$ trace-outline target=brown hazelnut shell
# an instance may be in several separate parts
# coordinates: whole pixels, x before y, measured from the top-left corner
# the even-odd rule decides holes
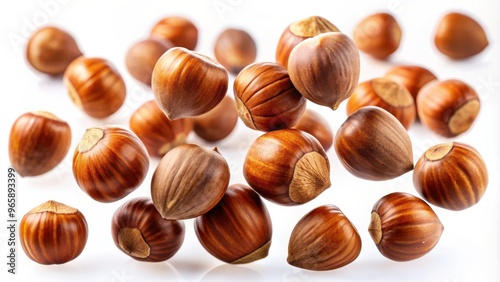
[[[137,80],[147,85],[151,85],[151,79],[154,67],[159,58],[170,48],[175,46],[169,41],[156,38],[149,38],[137,42],[128,49],[125,60],[126,67],[130,74]]]
[[[67,154],[70,148],[72,135],[70,126],[64,121],[60,119],[51,113],[45,112],[29,112],[18,117],[12,126],[9,138],[9,156],[10,162],[14,169],[22,176],[38,176],[51,170],[61,163]]]
[[[430,252],[438,242],[443,231],[444,227],[435,213],[429,205],[419,198],[407,193],[397,192],[386,195],[378,200],[373,207],[371,215],[371,221],[368,230],[372,238],[381,254],[390,259],[396,261],[410,261],[421,257]]]
[[[145,178],[149,168],[149,158],[145,147],[135,134],[123,128],[111,126],[97,127],[87,129],[76,149],[73,156],[73,174],[79,187],[92,198],[97,201],[105,203],[113,202],[123,198],[138,188]]]
[[[245,67],[255,61],[257,54],[257,47],[255,42],[251,35],[247,32],[245,30],[233,28],[227,28],[218,35],[214,45],[214,54],[217,61],[223,65],[230,73],[237,74]]]
[[[243,173],[248,184],[263,197],[275,203],[283,205],[297,205],[305,203],[315,198],[331,185],[330,178],[330,166],[328,158],[321,144],[310,134],[294,129],[284,129],[266,133],[255,140],[249,148],[244,162]]]
[[[126,87],[123,78],[110,62],[100,58],[87,58],[82,56],[76,59],[69,65],[64,74],[64,81],[69,95],[74,104],[81,109],[88,115],[95,118],[104,118],[111,115],[120,109],[124,102],[126,94]]]
[[[486,165],[483,159],[477,150],[471,146],[460,142],[449,142],[436,145],[428,149],[420,158],[417,162],[413,174],[413,182],[417,191],[425,200],[434,205],[451,210],[462,210],[470,207],[478,203],[484,194],[488,185],[488,173]]]
[[[226,95],[220,103],[215,108],[208,112],[199,116],[192,118],[194,125],[193,130],[197,136],[209,142],[214,142],[222,140],[231,134],[236,126],[238,119],[238,115],[235,102],[231,97]]]
[[[361,239],[356,229],[345,215],[335,205],[324,205],[314,209],[302,217],[296,225],[293,230],[289,241],[287,262],[294,266],[305,269],[318,271],[333,270],[347,265],[352,262],[359,256],[362,244]]]
[[[383,60],[387,58],[397,50],[400,44],[402,35],[402,31],[396,19],[391,14],[385,13],[377,13],[364,18],[356,27],[353,35],[353,39],[357,47],[363,52],[377,59]]]
[[[156,209],[150,198],[143,197],[139,197],[130,200],[121,205],[115,212],[112,219],[112,234],[115,245],[123,252],[138,261],[159,262],[167,260],[174,256],[180,248],[184,240],[185,228],[183,221],[169,220],[162,218]]]
[[[255,63],[248,66],[239,73],[234,82],[234,93],[238,114],[246,126],[252,129],[264,131],[269,131],[287,128],[294,126],[302,114],[306,107],[306,100],[297,90],[292,83],[287,71],[283,66],[275,63]]]
[[[157,22],[153,27],[150,32],[150,37],[155,37],[172,42],[175,46],[182,47],[186,48],[190,50],[194,50],[197,44],[198,40],[198,30],[194,23],[190,20],[184,17],[176,16],[171,16],[162,19]]]
[[[195,219],[195,230],[198,238],[203,247],[215,257],[225,262],[234,264],[249,263],[263,258],[267,256],[271,244],[272,232],[272,228],[271,219],[264,203],[260,198],[260,196],[249,187],[242,184],[236,184],[229,186],[224,196],[219,203],[208,212]]]
[[[313,136],[320,142],[326,152],[332,146],[333,142],[333,133],[328,121],[324,118],[318,113],[310,109],[306,109],[297,123],[293,128],[299,130],[309,133]]]

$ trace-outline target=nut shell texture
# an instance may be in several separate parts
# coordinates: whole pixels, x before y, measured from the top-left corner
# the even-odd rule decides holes
[[[104,203],[117,201],[123,198],[135,190],[143,181],[149,168],[149,158],[145,147],[136,135],[125,129],[118,127],[108,127],[88,128],[73,155],[73,174],[77,183],[82,190],[95,200]]]
[[[153,27],[150,33],[151,37],[155,37],[172,42],[175,46],[182,47],[190,50],[194,50],[197,44],[198,38],[198,30],[194,23],[188,19],[183,17],[177,16],[171,16],[163,19],[157,22]]]
[[[131,130],[139,137],[146,147],[150,156],[160,157],[166,154],[168,151],[177,146],[185,143],[187,136],[190,132],[193,126],[192,120],[183,118],[173,121],[169,120],[163,112],[159,108],[154,100],[152,100],[147,102],[137,109],[132,115],[129,122]]]
[[[224,98],[215,108],[208,112],[199,116],[193,118],[194,125],[193,130],[198,136],[206,141],[213,142],[219,141],[229,136],[236,126],[238,121],[238,115],[235,102],[231,97],[225,96]]]
[[[22,115],[15,121],[11,129],[9,140],[9,157],[11,164],[18,173],[22,176],[38,176],[51,170],[55,167],[64,159],[68,152],[71,144],[71,130],[69,126],[66,122],[47,112],[30,112]]]
[[[88,234],[88,229],[86,220],[83,214],[76,209],[54,201],[49,201],[35,208],[24,215],[20,223],[19,232],[21,246],[28,257],[34,261],[44,265],[61,264],[71,261],[80,255],[86,245]]]
[[[113,216],[112,223],[112,233],[114,242],[117,247],[126,254],[139,261],[157,262],[164,261],[172,257],[180,248],[184,240],[185,229],[183,221],[179,221],[163,219],[154,206],[150,198],[141,197],[129,200],[117,209]]]
[[[165,52],[155,65],[152,78],[152,88],[155,99],[159,106],[169,119],[173,120],[186,117],[190,117],[200,115],[211,110],[220,103],[226,94],[228,86],[228,75],[224,67],[213,59],[181,47],[174,47]]]
[[[335,137],[334,146],[340,161],[349,172],[358,177],[370,180],[386,180],[395,178],[413,169],[413,157],[411,141],[409,136],[405,129],[397,119],[386,111],[378,107],[372,106],[368,106],[360,109],[353,113],[340,127]]]
[[[320,142],[326,152],[332,145],[333,143],[333,133],[329,124],[327,120],[325,119],[319,114],[310,109],[306,109],[296,125],[292,128],[299,130],[301,130],[310,134],[316,138]]]
[[[241,29],[229,28],[220,33],[217,38],[214,47],[214,54],[216,59],[230,72],[237,75],[243,68],[255,61],[257,54],[257,47],[255,42],[249,33]]]
[[[234,92],[238,113],[244,124],[250,128],[263,131],[268,131],[289,128],[296,124],[306,107],[306,100],[297,90],[292,83],[286,69],[280,65],[275,63],[256,63],[247,67],[240,72],[236,78],[234,84]]]
[[[400,26],[394,17],[387,13],[377,13],[364,18],[356,27],[353,36],[354,41],[359,50],[372,56],[378,59],[385,59],[397,50],[400,44],[402,33]]]
[[[339,104],[350,96],[358,83],[360,68],[359,53],[357,48],[349,37],[339,32],[324,33],[303,41],[296,46],[292,51],[289,58],[288,67],[290,78],[293,84],[304,97],[314,103],[325,106],[336,110]]]
[[[221,201],[207,213],[195,219],[195,229],[197,237],[205,249],[218,259],[228,263],[247,263],[261,259],[267,256],[271,241],[272,233],[271,219],[265,206],[259,195],[250,188],[241,184],[236,184],[228,187],[227,191]]]
[[[177,147],[168,152],[161,160],[152,177],[151,188],[152,199],[155,206],[163,218],[180,220],[185,219],[194,218],[207,212],[213,208],[221,199],[224,195],[229,183],[230,176],[228,164],[216,148],[212,149],[208,149],[192,144],[185,144]]]
[[[473,124],[480,110],[480,101],[477,92],[469,85],[459,80],[452,79],[444,81],[435,81],[428,84],[420,90],[417,100],[418,114],[422,123],[434,132],[446,137],[455,137],[467,131]]]
[[[433,249],[439,240],[444,228],[439,219],[430,206],[422,200],[412,195],[406,193],[396,192],[383,197],[374,205],[371,217],[370,225],[368,230],[381,254],[390,259],[396,261],[407,261],[416,259],[422,257]]]
[[[292,23],[284,30],[279,40],[276,51],[276,62],[287,68],[288,64],[288,60],[291,52],[296,45],[304,40],[315,36],[322,33],[331,32],[339,32],[338,28],[325,18],[318,16],[311,16]]]
[[[455,142],[450,142],[437,145],[430,148],[426,151],[418,161],[415,167],[413,178],[414,185],[417,191],[425,200],[434,205],[451,210],[462,210],[470,207],[478,203],[482,197],[488,185],[488,171],[483,159],[477,150],[471,146],[463,143]]]
[[[26,58],[32,67],[41,72],[51,75],[62,75],[71,62],[82,54],[74,38],[67,32],[57,27],[47,26],[39,29],[32,34],[27,43],[26,52]]]
[[[137,80],[147,85],[151,85],[152,72],[157,61],[167,50],[173,47],[173,44],[169,41],[154,38],[150,38],[138,42],[131,46],[127,52],[125,63],[130,74]]]
[[[109,116],[118,111],[124,102],[126,94],[126,87],[123,79],[116,69],[106,60],[98,58],[93,58],[79,57],[69,65],[64,74],[64,82],[71,99],[76,106],[80,108],[88,115],[95,118],[104,118]]]
[[[359,256],[362,244],[361,239],[356,229],[347,218],[336,206],[330,205],[326,205],[316,208],[301,218],[294,228],[291,235],[288,247],[288,263],[294,266],[310,270],[330,270],[342,267],[352,262]]]
[[[321,144],[312,136],[302,131],[291,129],[285,129],[266,133],[255,140],[248,150],[243,169],[244,176],[248,184],[263,197],[273,202],[284,205],[296,205],[305,203],[313,199],[330,186],[330,166],[328,158]]]

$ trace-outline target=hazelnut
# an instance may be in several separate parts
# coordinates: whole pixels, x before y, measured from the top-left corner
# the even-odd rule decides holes
[[[152,100],[145,103],[134,112],[131,117],[129,122],[130,128],[139,138],[144,144],[150,156],[161,157],[174,147],[185,143],[187,136],[191,131],[193,127],[193,122],[189,119],[182,118],[174,121],[169,120],[163,112],[159,108],[154,100]]]
[[[422,88],[417,97],[418,115],[422,123],[436,133],[446,137],[455,137],[466,131],[471,127],[480,111],[480,101],[477,92],[469,85],[459,80],[452,79],[444,81],[435,81],[428,84]]]
[[[215,257],[225,262],[235,264],[249,263],[267,257],[271,243],[272,231],[271,219],[265,205],[257,193],[247,186],[240,184],[236,184],[228,187],[228,188],[220,202],[208,212],[196,218],[195,223],[195,229],[197,237],[204,248]]]
[[[63,74],[70,63],[82,54],[74,38],[64,30],[56,27],[47,26],[36,30],[30,37],[27,43],[26,52],[26,57],[29,64],[35,69],[41,72],[51,75],[59,75]]]
[[[226,161],[216,149],[208,149],[192,144],[183,144],[172,149],[162,158],[153,175],[151,185],[151,192],[153,203],[163,218],[179,220],[194,218],[206,213],[214,207],[223,197],[228,185],[230,177],[229,167]]]
[[[415,120],[416,116],[415,102],[409,91],[403,86],[391,80],[384,78],[377,78],[375,79],[369,80],[358,85],[348,100],[346,109],[348,115],[350,115],[361,107],[368,106],[376,106],[384,109],[397,118],[407,130]]]
[[[17,118],[12,127],[9,138],[9,157],[12,167],[22,176],[38,176],[51,170],[55,167],[64,159],[68,152],[71,144],[71,130],[68,124],[51,113],[47,112],[30,112],[24,114]]]
[[[335,137],[334,144],[335,150],[340,161],[347,170],[354,175],[361,178],[371,180],[387,180],[400,176],[413,169],[413,157],[411,140],[406,130],[396,118],[385,110],[381,108],[373,106],[368,106],[359,109],[349,116],[345,122],[341,125]]]
[[[420,66],[403,65],[401,66],[397,66],[388,71],[384,77],[385,78],[393,81],[405,87],[411,94],[414,100],[415,106],[417,109],[417,96],[421,88],[430,82],[437,79],[437,78],[432,72],[425,68]],[[418,114],[417,117],[418,120]]]
[[[488,185],[488,173],[485,162],[477,150],[469,145],[457,142],[448,142],[431,147],[423,154],[416,164],[413,176],[414,185],[417,191],[425,200],[434,205],[451,210],[462,210],[470,207],[478,203],[482,197]]]
[[[439,51],[452,59],[466,59],[482,52],[489,44],[485,31],[479,23],[474,19],[465,14],[453,12],[445,15],[440,21],[435,32],[434,43]]]
[[[332,270],[342,267],[352,262],[359,256],[362,244],[361,239],[355,227],[343,213],[335,205],[324,205],[314,209],[300,219],[294,228],[290,237],[288,248],[288,256],[287,260],[289,264],[300,268],[317,271]]]
[[[33,209],[24,215],[20,223],[19,233],[21,246],[28,257],[38,263],[46,265],[57,264],[62,264],[71,261],[80,255],[85,247],[88,236],[88,228],[86,220],[83,214],[75,208],[53,201],[47,201]]]
[[[356,45],[361,51],[377,59],[384,60],[396,51],[399,47],[402,35],[401,29],[397,21],[391,14],[385,13],[377,13],[367,17],[358,23],[354,31],[353,38]]]
[[[330,180],[330,166],[328,158],[321,144],[312,136],[307,133],[292,129],[284,129],[266,133],[255,140],[250,147],[245,158],[243,170],[244,176],[248,184],[263,197],[275,203],[283,205],[297,205],[306,203],[315,198],[331,185]]]
[[[439,219],[430,206],[422,200],[412,195],[406,193],[396,192],[387,195],[378,200],[373,207],[371,215],[371,219],[368,230],[373,240],[381,254],[390,259],[396,261],[410,261],[422,257],[433,249],[439,240],[444,228]]]
[[[95,118],[104,118],[113,114],[121,107],[124,102],[126,94],[126,89],[125,84],[121,76],[118,72],[108,61],[98,58],[93,58],[79,57],[69,65],[64,74],[64,82],[67,88],[68,93],[73,103],[83,110],[88,115]]]
[[[238,115],[235,102],[231,97],[225,96],[223,99],[215,108],[208,112],[199,116],[192,118],[194,125],[193,130],[195,134],[206,141],[211,142],[219,141],[227,137],[235,129],[238,119]]]
[[[327,32],[305,40],[296,45],[290,55],[288,63],[288,71],[293,84],[304,97],[314,103],[332,108],[334,111],[338,107],[340,103],[349,97],[358,83],[360,68],[359,54],[357,48],[349,37],[339,32]]]
[[[322,33],[331,32],[337,32],[340,30],[325,18],[318,16],[311,16],[292,23],[284,30],[279,40],[276,51],[276,62],[287,68],[290,54],[293,48],[299,43],[308,38],[310,38]]]
[[[217,38],[214,47],[215,58],[230,72],[237,75],[243,68],[255,61],[257,54],[257,47],[255,41],[248,32],[240,29],[228,28],[223,31]]]
[[[147,85],[151,85],[151,79],[153,70],[155,65],[158,60],[166,51],[175,46],[170,41],[154,38],[150,38],[148,39],[142,40],[136,43],[127,51],[125,63],[130,74],[139,81]]]
[[[200,115],[209,111],[222,101],[227,91],[228,85],[228,74],[224,67],[213,59],[193,51],[179,47],[173,47],[163,54],[157,62],[153,71],[152,82],[152,90],[159,107],[166,114],[168,118],[172,120]]]
[[[246,126],[252,129],[264,131],[268,131],[289,128],[296,124],[306,107],[306,101],[293,85],[286,69],[281,65],[274,63],[255,63],[248,66],[239,73],[234,82],[234,92],[238,114]]]
[[[173,256],[180,248],[184,240],[185,229],[183,221],[168,220],[161,217],[152,202],[150,198],[142,197],[129,200],[118,208],[114,214],[112,220],[112,234],[115,245],[123,252],[133,258],[139,261],[158,262],[167,260]]]
[[[143,181],[149,168],[149,160],[146,149],[137,136],[128,130],[118,127],[106,126],[108,127],[96,127],[87,129],[76,149],[73,156],[73,173],[78,186],[91,197],[97,201],[105,203],[117,201],[123,198],[135,190]]]
[[[326,152],[332,145],[333,143],[333,133],[329,124],[321,115],[314,111],[309,109],[306,109],[297,123],[293,128],[299,130],[309,133],[313,136],[320,142]]]
[[[186,48],[190,50],[194,50],[197,44],[198,38],[198,31],[196,27],[193,22],[186,18],[177,16],[171,16],[163,19],[157,22],[152,28],[150,33],[151,37],[155,37],[173,42],[174,46],[182,47]]]

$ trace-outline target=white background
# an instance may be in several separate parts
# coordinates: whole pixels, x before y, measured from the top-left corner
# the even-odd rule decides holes
[[[0,73],[1,83],[0,154],[2,182],[5,186],[8,166],[7,143],[11,125],[18,116],[28,111],[47,110],[70,122],[73,134],[73,143],[65,161],[54,170],[40,177],[18,179],[18,219],[33,207],[50,199],[78,208],[86,216],[89,227],[89,237],[85,251],[75,260],[60,266],[43,266],[30,261],[19,246],[16,281],[233,281],[237,279],[243,281],[437,281],[446,282],[479,281],[500,281],[499,186],[500,101],[499,54],[499,2],[492,0],[424,1],[420,0],[362,1],[260,1],[238,0],[172,1],[111,1],[41,0],[37,1],[2,1],[0,5]],[[252,264],[237,266],[227,265],[210,256],[200,245],[194,233],[192,220],[186,221],[186,239],[180,251],[167,262],[154,264],[137,262],[118,250],[111,239],[110,220],[117,207],[133,197],[148,196],[151,176],[159,160],[152,160],[149,173],[141,187],[123,200],[109,204],[95,202],[78,188],[71,173],[71,159],[74,150],[86,128],[106,124],[128,125],[129,114],[146,101],[152,99],[151,90],[131,78],[124,66],[125,52],[132,43],[146,37],[153,24],[164,16],[183,15],[194,21],[200,32],[197,50],[211,56],[213,43],[218,33],[227,27],[242,27],[252,34],[258,45],[258,61],[273,61],[276,44],[284,28],[291,22],[312,15],[319,15],[328,19],[350,36],[356,23],[364,17],[376,11],[389,11],[395,15],[402,27],[403,39],[400,48],[388,62],[376,61],[361,53],[361,81],[381,76],[392,66],[398,64],[419,64],[428,67],[441,79],[458,78],[475,87],[482,100],[482,109],[472,129],[454,140],[471,144],[484,156],[490,173],[490,185],[480,203],[466,211],[454,212],[434,207],[445,228],[441,240],[432,252],[420,259],[404,263],[393,262],[380,255],[367,231],[372,206],[381,197],[391,192],[402,191],[414,194],[411,172],[392,181],[374,182],[359,179],[346,172],[337,159],[333,148],[328,151],[331,164],[332,187],[311,202],[298,207],[285,207],[266,202],[273,221],[273,238],[269,256]],[[86,55],[106,58],[114,63],[126,80],[128,95],[123,108],[112,117],[102,120],[92,119],[81,112],[71,103],[60,78],[51,78],[33,71],[25,64],[23,43],[13,41],[26,38],[33,28],[47,23],[58,25],[73,34]],[[324,272],[311,272],[292,267],[286,263],[288,238],[294,225],[305,213],[322,204],[336,204],[357,227],[363,243],[361,254],[352,264],[337,270]],[[466,61],[451,61],[438,53],[433,45],[432,36],[437,22],[442,15],[451,10],[463,11],[473,16],[484,25],[491,43],[482,54]],[[236,130],[229,138],[214,145],[205,143],[193,135],[188,141],[206,146],[217,146],[229,162],[231,170],[231,183],[243,182],[242,165],[248,145],[261,133],[252,131],[239,122]],[[419,125],[410,127],[416,160],[429,146],[447,141]],[[318,111],[328,119],[334,132],[345,119],[345,102],[336,112],[309,103],[309,107]],[[1,274],[11,282],[12,276],[6,274],[7,231],[0,227]],[[6,191],[1,189],[0,220],[6,224]],[[53,3],[49,10],[42,3]],[[218,3],[222,10],[214,8]]]

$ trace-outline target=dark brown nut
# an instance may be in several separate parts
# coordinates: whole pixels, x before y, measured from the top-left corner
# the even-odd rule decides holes
[[[297,123],[293,128],[299,130],[309,133],[313,136],[320,142],[326,152],[332,145],[333,143],[333,133],[329,124],[321,115],[314,111],[309,109],[306,109]]]
[[[133,258],[139,261],[158,262],[167,260],[174,256],[181,247],[184,240],[185,228],[183,221],[169,220],[162,218],[156,209],[150,198],[142,197],[129,200],[118,208],[115,212],[112,219],[112,234],[115,245],[123,252]]]
[[[208,112],[199,116],[192,118],[194,125],[193,130],[197,136],[209,142],[214,142],[222,140],[231,134],[236,126],[238,119],[238,115],[235,102],[232,98],[226,95],[224,98],[215,108]]]
[[[265,205],[257,193],[247,186],[240,184],[236,184],[228,187],[224,196],[218,204],[208,212],[195,219],[195,229],[197,237],[204,248],[215,257],[225,262],[235,264],[249,263],[266,257],[270,248],[272,235],[272,226],[270,217]]]
[[[298,121],[306,107],[306,100],[297,90],[292,83],[286,69],[281,65],[274,63],[255,63],[248,66],[239,73],[234,82],[234,93],[238,114],[246,126],[252,129],[264,131],[269,131],[293,127]]]

